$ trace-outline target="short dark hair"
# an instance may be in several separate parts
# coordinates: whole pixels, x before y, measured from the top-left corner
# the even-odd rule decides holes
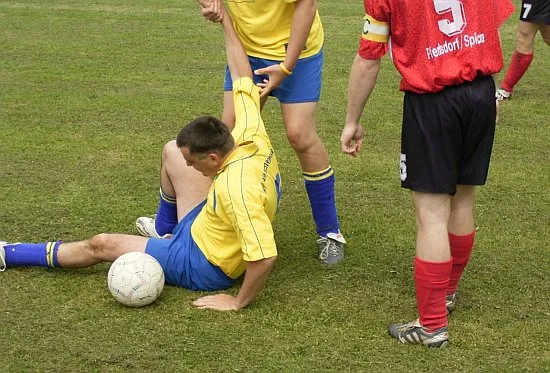
[[[202,153],[202,154],[215,152],[223,156],[227,154],[234,146],[234,140],[227,126],[220,120],[211,116],[202,116],[188,123],[185,127],[181,129],[177,137],[176,142],[178,148],[187,147],[191,153]]]

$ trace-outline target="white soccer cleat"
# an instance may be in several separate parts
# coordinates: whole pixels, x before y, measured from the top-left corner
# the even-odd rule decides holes
[[[319,251],[318,258],[322,264],[332,265],[337,263],[344,259],[344,245],[346,241],[341,233],[328,233],[326,237],[321,237],[317,240]]]
[[[145,236],[143,237],[159,238],[163,238],[156,232],[155,225],[155,217],[139,217],[136,221],[136,228],[140,235]]]
[[[5,257],[6,257],[5,252],[5,245],[7,245],[7,242],[3,241],[0,241],[0,272],[5,271],[6,267],[7,267]]]

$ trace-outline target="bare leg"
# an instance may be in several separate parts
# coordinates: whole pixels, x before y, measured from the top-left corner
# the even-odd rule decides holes
[[[539,25],[530,22],[520,21],[518,25],[516,36],[516,50],[523,54],[529,54],[533,53],[534,47],[534,41],[536,34],[539,29]]]
[[[550,25],[540,25],[540,26],[539,30],[544,41],[547,45],[550,45]]]
[[[185,215],[200,203],[206,199],[210,187],[213,180],[186,164],[185,160],[176,144],[175,140],[167,143],[164,147],[162,153],[162,161],[160,178],[162,191],[171,196],[175,196],[177,200],[178,221],[182,219]]]
[[[318,104],[315,102],[308,103],[288,104],[281,104],[281,108],[288,139],[299,159],[303,172],[314,172],[323,170],[329,167],[329,162],[328,153],[316,131],[316,121]]]
[[[187,165],[175,141],[171,141],[163,147],[161,173],[160,177],[162,190],[168,195],[177,196],[178,221],[202,201],[206,199],[212,180],[193,168]],[[112,234],[102,233],[83,241],[61,244],[58,251],[57,258],[60,267],[71,268],[79,268],[86,267],[103,262],[111,262],[123,254],[130,252],[144,252],[149,238],[134,235]]]
[[[448,232],[460,236],[468,234],[474,231],[475,227],[474,216],[474,200],[475,186],[458,185],[456,194],[451,199],[451,210],[448,225]]]
[[[289,142],[293,148],[300,162],[306,188],[317,233],[321,239],[318,243],[319,249],[319,259],[326,264],[334,264],[344,258],[343,245],[345,241],[340,234],[340,228],[335,201],[335,177],[330,169],[328,153],[316,131],[316,124],[318,104],[313,102],[305,103],[281,104],[281,108],[287,136]],[[340,240],[333,241],[327,237],[332,234],[336,235]],[[326,252],[330,253],[328,258]]]
[[[416,192],[412,193],[416,211],[416,223],[417,227],[416,248],[416,256],[423,261],[434,262],[443,262],[451,260],[450,249],[447,229],[450,212],[450,196],[446,194],[439,194]]]
[[[66,243],[62,243],[59,248],[57,256],[59,266],[63,268],[81,268],[88,267],[103,262],[111,262],[123,254],[130,252],[144,252],[147,242],[149,238],[134,235],[112,234],[101,233],[85,241]]]
[[[288,104],[281,104],[283,119],[286,128],[288,141],[298,156],[302,170],[306,172],[313,172],[323,170],[329,167],[328,153],[323,144],[316,131],[316,121],[318,105],[315,101],[306,103]],[[234,128],[235,118],[233,103],[233,96],[231,91],[224,91],[224,107],[222,117],[222,121],[231,128]],[[261,108],[263,108],[267,98],[261,101]]]
[[[539,29],[539,25],[528,22],[520,21],[516,33],[516,48],[510,60],[510,65],[506,73],[504,80],[501,85],[502,89],[509,93],[512,93],[515,86],[521,79],[528,69],[533,59],[534,45],[534,41],[536,34]],[[510,96],[502,92],[496,95],[497,100],[507,99]]]

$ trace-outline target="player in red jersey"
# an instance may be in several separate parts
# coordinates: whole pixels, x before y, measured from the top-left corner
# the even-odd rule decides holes
[[[496,93],[496,100],[500,101],[509,99],[515,86],[523,76],[528,69],[533,59],[534,51],[534,42],[537,32],[540,32],[543,39],[546,44],[550,45],[550,1],[546,0],[523,0],[520,12],[520,19],[517,30],[516,39],[516,48],[511,58],[510,65],[500,88]]]
[[[491,76],[502,69],[503,61],[498,28],[514,9],[510,0],[469,1],[465,0],[365,0],[366,16],[358,53],[354,60],[349,77],[347,118],[340,140],[343,152],[356,157],[362,146],[363,133],[360,118],[376,82],[382,57],[390,48],[393,62],[402,77],[400,89],[405,92],[401,142],[400,171],[402,187],[411,189],[416,212],[417,231],[414,273],[419,319],[409,323],[396,323],[389,326],[389,334],[403,343],[422,344],[429,347],[443,347],[448,343],[447,312],[454,308],[457,284],[469,259],[474,241],[474,186],[485,184],[487,176],[495,129],[496,110],[494,81]]]

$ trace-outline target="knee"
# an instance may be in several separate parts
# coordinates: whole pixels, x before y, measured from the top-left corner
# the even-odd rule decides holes
[[[101,233],[94,236],[87,241],[86,250],[89,251],[90,255],[95,258],[101,258],[105,257],[105,252],[108,245],[109,235],[105,233]]]
[[[416,227],[418,231],[424,231],[431,230],[437,227],[446,227],[448,223],[450,216],[450,210],[446,213],[442,212],[428,211],[430,212],[425,211],[417,212],[416,217]]]
[[[315,131],[306,131],[302,128],[296,128],[287,129],[286,135],[289,143],[292,147],[297,153],[302,153],[306,152],[317,145],[321,145],[321,141]]]
[[[164,145],[162,152],[162,162],[165,163],[167,162],[175,156],[182,157],[181,153],[177,145],[175,140],[170,141]]]
[[[439,225],[446,226],[450,215],[451,204],[450,199],[451,197],[445,194],[441,194],[421,193],[413,192],[413,197],[416,213],[416,224],[418,229],[422,229]]]
[[[458,203],[453,201],[451,204],[450,217],[457,216],[473,216],[474,207],[473,204],[463,201]]]
[[[531,53],[533,51],[534,43],[534,37],[531,33],[520,30],[518,30],[517,35],[516,44],[516,48],[518,52],[525,54]]]

